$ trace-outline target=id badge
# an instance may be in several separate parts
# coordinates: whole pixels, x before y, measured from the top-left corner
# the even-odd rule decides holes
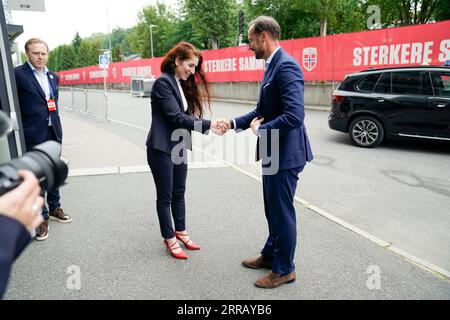
[[[50,98],[47,102],[48,110],[51,112],[56,110],[56,103],[54,99],[52,98]]]

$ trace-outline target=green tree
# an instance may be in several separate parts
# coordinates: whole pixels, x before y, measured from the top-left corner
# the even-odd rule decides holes
[[[123,61],[124,55],[123,57],[123,52],[121,46],[121,44],[117,43],[114,47],[113,52],[112,50],[113,61],[118,62]]]
[[[130,46],[131,50],[139,54],[143,57],[151,57],[151,48],[150,25],[156,25],[152,28],[153,48],[154,56],[163,56],[174,44],[170,36],[174,29],[175,20],[176,20],[174,15],[165,4],[157,2],[157,5],[144,7],[142,11],[138,15],[138,23],[125,38],[126,43]]]
[[[26,54],[22,51],[20,51],[21,59],[22,63],[23,63],[28,60],[28,58]]]
[[[199,48],[203,49],[207,47],[207,39],[203,38],[201,34],[193,27],[191,19],[183,18],[175,22],[174,28],[171,34],[169,35],[172,43],[175,44],[181,41],[187,41],[191,43],[195,46]]]
[[[57,71],[67,70],[72,69],[76,67],[76,62],[77,56],[74,47],[71,45],[62,45],[58,51],[57,61],[59,70]]]
[[[109,40],[111,37],[111,44],[112,52],[119,44],[122,53],[123,51],[125,55],[128,55],[132,53],[132,52],[127,41],[126,42],[126,37],[132,30],[132,28],[126,29],[118,27],[112,29],[114,30],[109,34],[102,37],[102,44],[103,48],[109,48]],[[119,61],[122,59],[120,58],[116,58],[113,54],[112,60],[115,61]]]
[[[101,49],[101,40],[97,39],[98,40],[88,39],[84,39],[81,41],[78,59],[80,67],[82,67],[94,65],[98,64],[98,56],[103,53]]]
[[[73,40],[72,41],[72,45],[74,48],[76,53],[78,53],[82,39],[80,36],[78,30],[75,35]]]
[[[76,56],[74,64],[75,67],[81,67],[80,63],[79,62],[79,51],[82,40],[82,39],[77,31],[72,41],[72,45],[76,54]]]
[[[49,59],[47,65],[50,70],[55,71],[60,71],[58,63],[58,59],[60,47],[56,47],[56,48],[49,52]]]
[[[329,24],[334,24],[336,21],[336,14],[340,7],[341,9],[346,2],[345,0],[310,0],[301,2],[300,7],[304,9],[307,12],[311,13],[319,19],[320,29],[320,36],[327,36],[327,29]]]
[[[94,40],[98,41],[102,44],[107,43],[105,42],[109,40],[108,39],[108,35],[105,34],[100,32],[96,32],[92,34],[90,34],[92,35],[84,39],[89,40]],[[108,41],[108,47],[109,46],[109,42]],[[106,48],[107,46],[103,46]]]
[[[363,7],[362,0],[346,0],[342,1],[340,7],[338,7],[334,14],[333,18],[329,25],[328,32],[329,34],[333,34],[353,32],[362,31],[367,29],[366,20],[368,17],[365,12],[367,9]]]
[[[208,0],[185,0],[180,2],[184,10],[194,29],[197,30],[201,37],[211,43],[211,48],[215,49],[229,45],[234,42],[229,40],[235,38],[237,32],[236,31],[237,7],[236,0],[216,0],[212,1]]]
[[[429,22],[443,20],[450,17],[450,5],[448,0],[404,0],[400,1],[394,0],[373,0],[368,3],[363,4],[366,5],[377,5],[381,11],[381,23],[383,27],[397,26],[421,24],[427,23]]]
[[[120,45],[120,48],[124,55],[128,55],[132,53],[131,49],[130,49],[128,44],[125,40],[126,36],[131,32],[131,28],[127,29],[122,28],[118,27],[119,28],[114,28],[111,35],[111,44],[114,49],[117,45]]]
[[[437,5],[435,16],[436,21],[449,20],[450,18],[450,1],[446,0],[440,0]]]
[[[276,19],[280,26],[281,30],[281,40],[315,36],[319,35],[319,21],[314,14],[306,10],[305,7],[300,0],[244,0],[243,5],[246,16],[245,21],[249,22],[258,16],[263,15],[271,16]]]

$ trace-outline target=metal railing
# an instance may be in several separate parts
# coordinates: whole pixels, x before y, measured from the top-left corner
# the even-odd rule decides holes
[[[108,119],[108,98],[104,91],[100,90],[60,87],[59,92],[59,106],[72,111],[88,113],[103,118]]]

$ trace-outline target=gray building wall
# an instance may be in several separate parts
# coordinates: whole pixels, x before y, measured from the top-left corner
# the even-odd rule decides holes
[[[213,99],[218,99],[238,101],[243,102],[254,103],[258,100],[259,82],[229,82],[227,83],[211,83],[210,86]],[[328,82],[324,83],[306,82],[304,91],[305,95],[305,105],[312,106],[319,106],[326,107],[330,106],[332,92],[339,84],[339,82]],[[130,83],[116,83],[114,84],[108,84],[108,89],[130,91]],[[104,90],[103,84],[87,84],[76,86],[79,88]]]
[[[259,83],[255,82],[237,82],[233,83],[211,83],[212,94],[215,99],[220,99],[255,102],[258,98],[259,87]],[[305,104],[311,106],[329,106],[331,101],[331,95],[333,91],[339,84],[338,82],[317,83],[307,82],[304,89],[305,99]]]

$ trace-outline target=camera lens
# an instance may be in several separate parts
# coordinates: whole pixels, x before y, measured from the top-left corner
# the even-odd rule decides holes
[[[54,141],[48,141],[34,147],[32,151],[28,152],[18,159],[14,159],[7,163],[0,166],[0,195],[14,188],[21,182],[17,172],[21,169],[30,170],[36,177],[39,181],[40,185],[43,190],[52,190],[56,189],[64,183],[68,173],[68,166],[60,159],[61,151],[61,145]]]

